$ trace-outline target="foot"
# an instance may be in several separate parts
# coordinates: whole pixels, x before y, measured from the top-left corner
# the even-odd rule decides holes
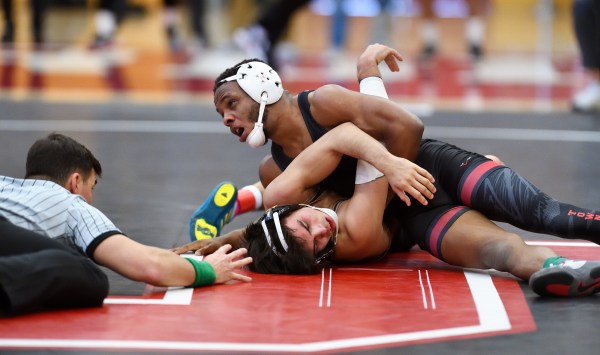
[[[189,222],[189,234],[192,241],[203,239],[215,238],[219,236],[222,228],[226,224],[233,218],[237,197],[237,189],[231,182],[222,182],[215,187],[204,202],[192,215]]]
[[[536,272],[530,277],[529,284],[533,291],[541,296],[560,297],[565,297],[588,296],[600,292],[600,261],[567,260],[558,265],[544,268]]]
[[[573,98],[572,105],[573,111],[578,112],[589,113],[600,112],[600,83],[593,82],[580,91],[576,93]]]

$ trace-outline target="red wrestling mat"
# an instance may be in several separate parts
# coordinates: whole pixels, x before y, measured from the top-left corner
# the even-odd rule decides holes
[[[510,277],[492,276],[485,272],[475,272],[451,268],[423,252],[395,254],[380,263],[325,269],[322,274],[309,276],[252,275],[254,279],[252,283],[227,285],[198,289],[159,290],[142,297],[109,297],[101,309],[52,312],[2,320],[0,324],[0,348],[26,349],[113,349],[171,351],[183,350],[200,351],[302,353],[365,349],[534,331],[536,327],[518,282]],[[555,248],[561,255],[577,258],[591,258],[596,245],[571,243]]]

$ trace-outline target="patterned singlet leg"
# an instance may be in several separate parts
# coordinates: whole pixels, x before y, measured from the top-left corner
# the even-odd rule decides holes
[[[468,197],[471,207],[481,212],[493,220],[509,223],[524,230],[539,233],[549,234],[568,239],[585,239],[600,245],[600,215],[598,211],[579,207],[561,202],[549,196],[527,180],[509,168],[505,167],[491,172],[482,176]]]

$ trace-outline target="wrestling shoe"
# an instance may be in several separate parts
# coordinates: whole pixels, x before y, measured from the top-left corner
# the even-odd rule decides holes
[[[192,215],[189,222],[189,233],[191,241],[218,237],[224,225],[228,223],[233,218],[237,197],[237,189],[231,182],[222,182],[215,187],[204,202]]]
[[[572,103],[572,109],[574,112],[587,113],[600,113],[600,83],[596,82],[588,84],[584,89],[577,92],[573,98]]]
[[[566,297],[587,296],[600,292],[600,261],[567,260],[568,259],[558,265],[544,268],[534,273],[530,278],[529,285],[535,293],[541,296],[560,297]]]

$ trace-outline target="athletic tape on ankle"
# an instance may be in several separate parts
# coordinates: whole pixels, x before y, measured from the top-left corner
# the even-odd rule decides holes
[[[198,261],[191,258],[184,258],[191,263],[195,270],[195,279],[194,283],[187,287],[195,287],[206,286],[214,284],[216,278],[216,274],[212,266],[208,262],[202,261]]]
[[[239,205],[239,209],[238,214],[247,212],[252,211],[258,209],[262,207],[262,195],[260,190],[256,186],[252,185],[248,185],[239,190],[238,189],[238,194],[237,201]]]
[[[377,179],[383,176],[384,174],[368,162],[362,160],[358,160],[356,172],[355,185],[364,184]]]
[[[380,97],[388,99],[388,97],[383,81],[380,77],[368,77],[361,80],[359,85],[361,93]]]

